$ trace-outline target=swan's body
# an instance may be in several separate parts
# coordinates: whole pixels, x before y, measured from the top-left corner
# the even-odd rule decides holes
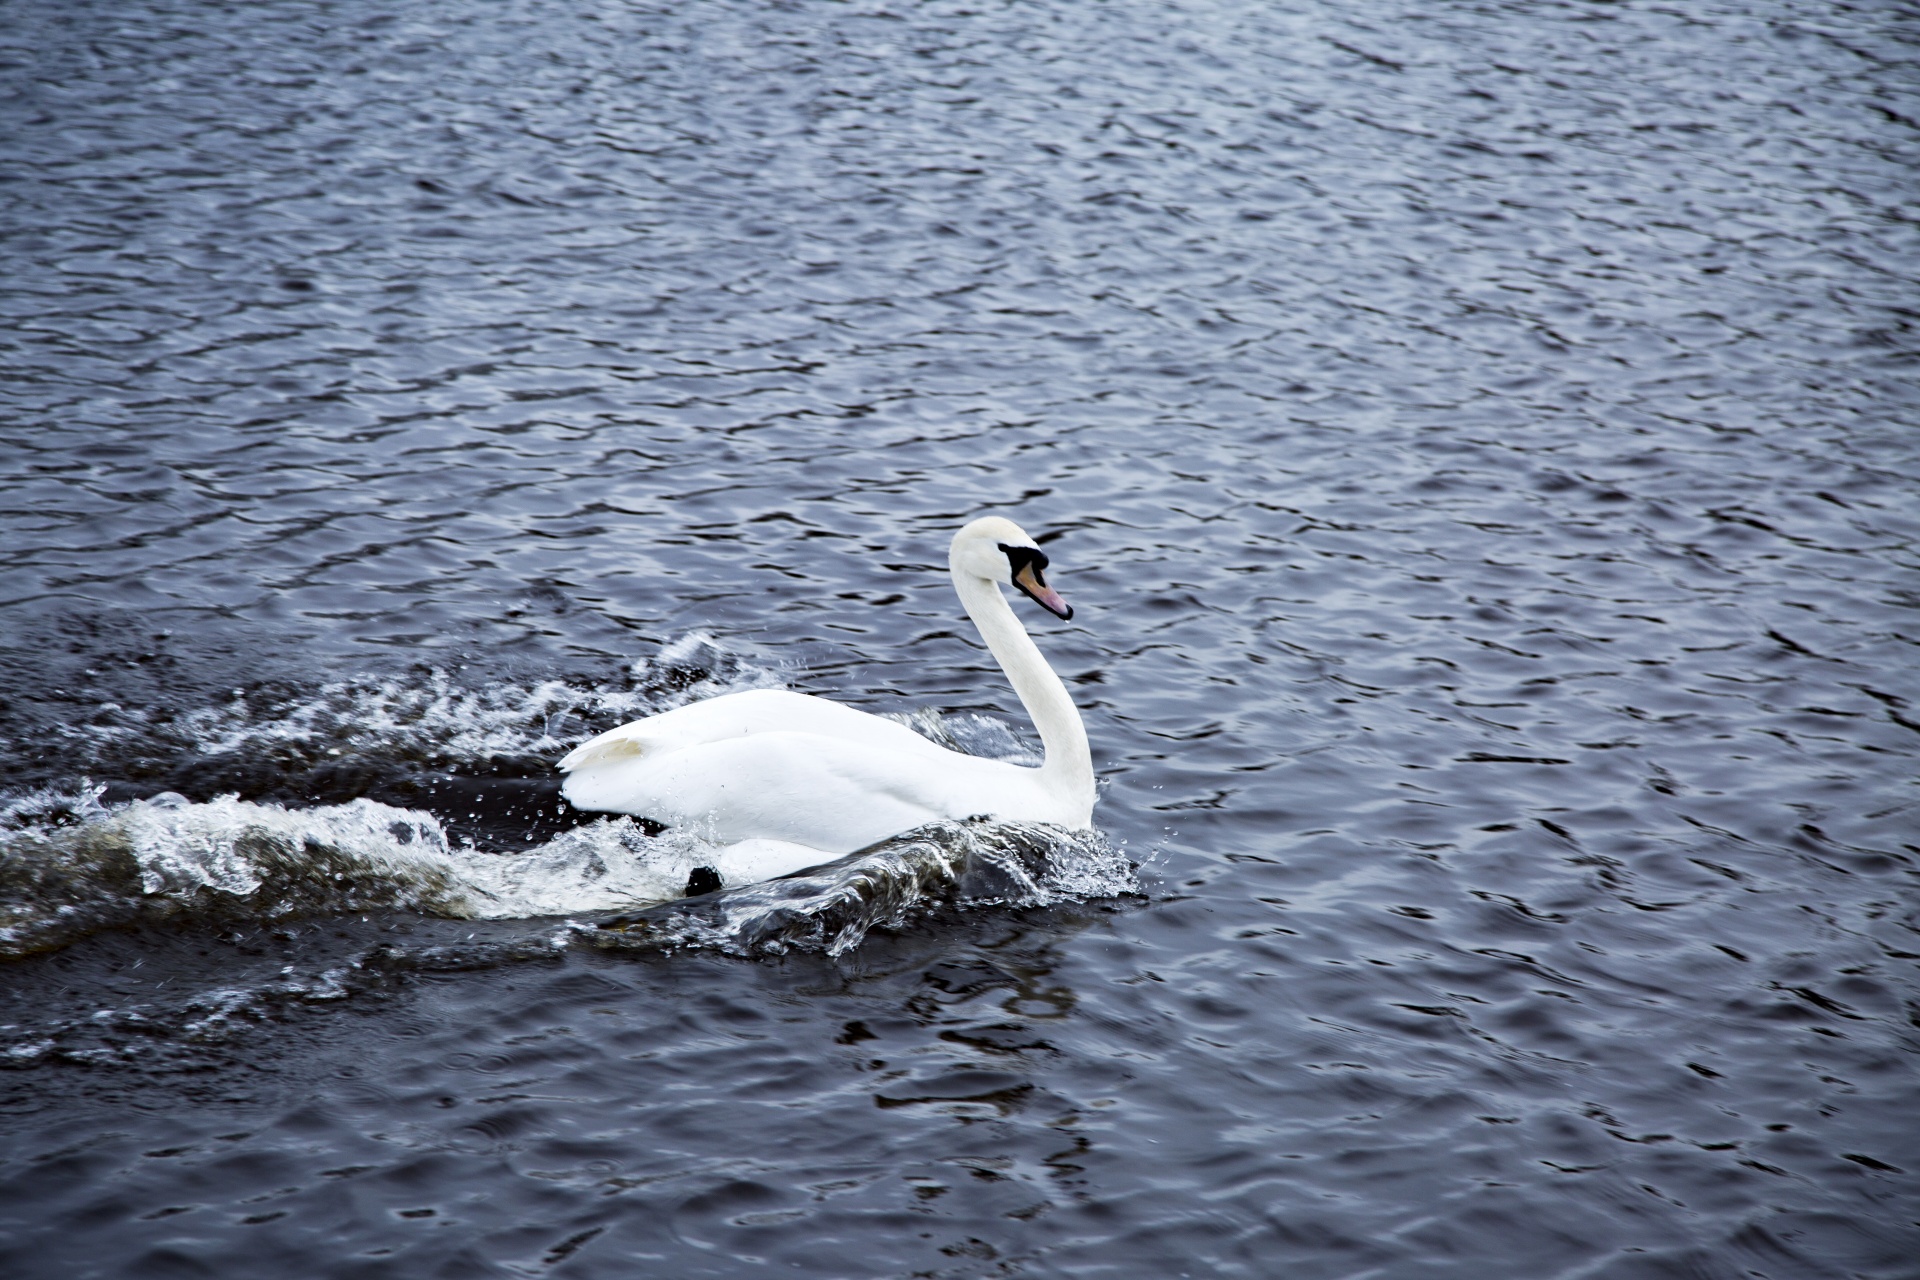
[[[1045,746],[1045,762],[1035,769],[952,752],[898,723],[821,698],[778,690],[748,691],[705,700],[616,728],[585,743],[560,761],[566,798],[579,808],[626,813],[697,832],[721,846],[713,868],[728,887],[804,869],[929,822],[980,816],[1084,828],[1090,825],[1095,789],[1088,746],[1078,710],[1007,604],[998,584],[1011,582],[1049,609],[1066,617],[1072,613],[1043,580],[1046,557],[1017,525],[997,517],[969,523],[952,540],[950,563],[955,590],[1031,716]]]

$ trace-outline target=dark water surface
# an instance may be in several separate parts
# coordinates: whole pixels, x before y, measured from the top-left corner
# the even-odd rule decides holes
[[[16,0],[0,8],[0,760],[0,1058],[0,1274],[35,1276],[383,1275],[1819,1278],[1920,1276],[1920,918],[1917,228],[1920,14],[1896,3],[1138,3],[250,3]],[[1024,614],[1088,715],[1111,851],[950,830],[795,890],[669,911],[649,941],[591,926],[641,893],[647,836],[558,807],[549,762],[598,727],[721,689],[781,683],[880,711],[936,710],[970,750],[1012,754],[1026,722],[944,581],[946,536],[989,508],[1045,537],[1075,621]]]

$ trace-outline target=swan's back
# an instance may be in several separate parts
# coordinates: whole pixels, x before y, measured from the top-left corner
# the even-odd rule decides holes
[[[570,801],[580,806],[573,789],[593,770],[639,757],[655,757],[697,746],[761,733],[798,732],[912,753],[941,749],[904,725],[827,700],[786,690],[749,690],[704,700],[615,728],[582,744],[559,762],[558,769],[571,775],[564,789]]]

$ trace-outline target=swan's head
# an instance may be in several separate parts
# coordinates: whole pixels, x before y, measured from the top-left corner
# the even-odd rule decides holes
[[[950,563],[955,573],[966,573],[995,582],[1014,586],[1045,609],[1063,619],[1071,619],[1073,610],[1045,581],[1044,572],[1050,561],[1031,536],[1011,521],[1001,517],[985,517],[971,522],[957,532],[950,547]]]

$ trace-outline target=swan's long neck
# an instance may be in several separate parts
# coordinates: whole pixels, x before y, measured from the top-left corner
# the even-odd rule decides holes
[[[1014,613],[997,583],[953,566],[952,575],[957,594],[991,652],[999,662],[1040,735],[1046,757],[1040,771],[1042,785],[1065,804],[1074,806],[1080,814],[1078,825],[1089,824],[1096,791],[1089,747],[1081,715],[1064,687]]]

